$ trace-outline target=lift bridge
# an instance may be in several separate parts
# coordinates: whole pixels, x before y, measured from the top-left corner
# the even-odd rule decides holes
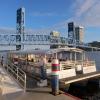
[[[86,44],[75,44],[77,43],[72,44],[68,44],[68,38],[64,37],[54,37],[50,35],[46,35],[36,34],[0,34],[0,46],[8,46],[23,45],[51,45],[66,46],[76,46],[80,47],[89,48],[99,49],[100,50],[99,48],[89,46]]]
[[[0,34],[0,45],[12,45],[10,46],[15,45],[21,44],[19,45],[23,44],[24,45],[49,45],[54,43],[57,44],[67,44],[68,43],[67,38],[63,37],[52,37],[49,35],[44,35],[36,34],[38,35],[28,34],[23,34],[25,35],[21,34],[22,35],[14,34]]]

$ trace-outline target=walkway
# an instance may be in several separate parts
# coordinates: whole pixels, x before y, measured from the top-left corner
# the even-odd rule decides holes
[[[25,92],[25,94],[23,91],[14,80],[11,76],[9,76],[5,70],[1,67],[0,68],[0,100],[78,100],[76,97],[76,99],[73,97],[69,95],[61,94],[57,96],[53,96],[51,93],[50,95],[51,89],[47,87],[42,87],[34,88],[33,91],[29,92]]]
[[[14,82],[14,80],[1,66],[0,69],[0,100],[10,100],[14,100],[14,98],[12,99],[8,99],[8,97],[13,94],[19,93],[23,92],[23,89],[20,87],[19,86],[16,82],[15,80]],[[2,98],[3,99],[1,99],[1,98]],[[9,94],[10,94],[10,95],[9,95]]]

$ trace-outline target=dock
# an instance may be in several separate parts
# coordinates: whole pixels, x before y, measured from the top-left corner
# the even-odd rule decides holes
[[[55,96],[50,93],[51,92],[51,88],[49,87],[37,87],[32,90],[34,91],[29,92],[31,91],[28,91],[24,92],[24,91],[17,83],[12,77],[12,76],[9,75],[4,68],[0,67],[0,100],[34,100],[32,99],[37,100],[78,100],[78,98],[68,94],[63,93],[59,95]]]
[[[99,78],[100,76],[100,71],[96,71],[98,72],[93,72],[85,74],[79,74],[76,76],[71,77],[60,80],[61,85],[62,84],[66,84],[64,85],[69,84],[75,82],[82,81],[93,78]]]

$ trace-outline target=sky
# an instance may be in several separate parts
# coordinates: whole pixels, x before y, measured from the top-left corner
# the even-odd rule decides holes
[[[100,41],[100,0],[0,0],[0,13],[1,11],[0,18],[0,26],[1,30],[2,28],[6,30],[7,29],[16,29],[16,10],[21,7],[25,7],[25,25],[25,29],[29,29],[36,32],[45,32],[43,33],[49,32],[53,30],[58,31],[60,32],[62,36],[67,37],[68,31],[67,33],[68,28],[67,24],[71,21],[76,22],[74,23],[78,26],[79,25],[84,27],[84,42]]]

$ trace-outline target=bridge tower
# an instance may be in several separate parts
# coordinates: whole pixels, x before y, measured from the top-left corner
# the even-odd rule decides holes
[[[24,36],[25,22],[25,8],[22,7],[22,8],[17,9],[17,13],[16,24],[16,33],[17,33],[16,37],[16,41],[18,44],[16,46],[16,50],[20,50],[24,48],[23,44],[22,46],[21,43],[22,39],[21,36]]]
[[[74,44],[75,42],[75,29],[74,22],[70,22],[69,24],[68,22],[68,43],[70,44]]]

